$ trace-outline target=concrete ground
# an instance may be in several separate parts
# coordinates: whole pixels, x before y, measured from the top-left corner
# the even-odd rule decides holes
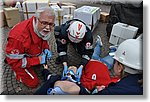
[[[28,95],[32,95],[44,82],[42,75],[41,76],[42,67],[40,68],[34,68],[34,69],[40,80],[40,83],[38,87],[33,89],[30,88],[21,83],[16,80],[13,72],[9,66],[9,65],[3,62],[1,64],[0,62],[3,72],[1,72],[2,76],[2,80],[1,81],[3,89],[2,87],[2,91],[1,89],[3,95],[14,95],[14,94],[18,95],[23,94]],[[106,34],[106,23],[99,22],[97,26],[93,32],[94,42],[95,44],[96,36],[99,35],[100,35],[102,39],[103,45],[102,51],[102,55],[100,56],[105,57],[103,56],[107,55],[107,54],[109,50],[108,49],[110,45],[108,42],[108,38]],[[49,41],[53,55],[52,59],[48,62],[49,67],[49,71],[52,73],[61,75],[63,69],[62,65],[57,65],[55,64],[55,60],[58,55],[57,51],[56,50],[56,45],[54,35]],[[80,56],[76,53],[71,45],[69,45],[68,50],[69,61],[69,65],[78,65],[81,59]],[[2,58],[4,61],[5,55],[4,51],[7,37],[9,32],[11,28],[5,27],[1,28],[0,28],[2,32],[1,33],[2,38],[1,40],[2,46],[1,44],[2,52],[1,50],[2,56]],[[77,7],[79,7],[83,5],[87,5],[96,6],[101,8],[101,11],[104,11],[109,12],[110,8],[110,5],[98,4],[91,4],[81,3],[77,3]]]

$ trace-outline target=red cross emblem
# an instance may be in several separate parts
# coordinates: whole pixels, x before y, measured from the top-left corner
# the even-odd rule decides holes
[[[77,35],[81,34],[79,33],[81,32],[76,32]]]
[[[91,43],[89,42],[87,42],[86,45],[87,48],[91,46]]]
[[[79,36],[76,36],[76,38],[79,38]]]
[[[61,42],[62,44],[66,44],[66,40],[64,39],[62,39]]]
[[[79,32],[82,27],[82,24],[79,23],[78,26],[78,30]]]
[[[15,49],[10,52],[13,54],[19,54],[19,50],[17,49]]]

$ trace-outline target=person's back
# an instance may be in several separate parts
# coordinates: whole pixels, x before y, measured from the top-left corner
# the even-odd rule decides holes
[[[113,82],[117,82],[119,78],[117,78],[114,80],[111,79],[109,70],[108,70],[107,66],[103,63],[97,60],[92,60],[90,61],[89,61],[85,68],[82,72],[81,82],[83,86],[89,90],[90,91],[97,86],[102,86],[102,85],[106,87],[107,87],[109,83]]]
[[[135,74],[137,75],[128,75],[128,76],[123,78],[123,79],[116,83],[110,84],[108,88],[106,88],[101,91],[100,91],[94,95],[98,94],[96,95],[142,95],[143,93],[143,88],[138,81],[142,78],[142,75]]]
[[[63,24],[60,26],[55,27],[55,36],[57,47],[58,57],[56,59],[56,64],[59,64],[67,61],[67,49],[68,49],[67,47],[68,43],[71,43],[76,51],[80,54],[82,58],[81,61],[80,65],[81,65],[85,66],[91,57],[93,52],[92,43],[93,45],[93,37],[91,31],[86,25],[83,21],[77,19],[73,19],[73,20],[68,21],[64,24]]]
[[[95,93],[95,94],[106,95],[142,95],[143,93],[143,76],[142,59],[142,50],[141,52],[142,44],[142,40],[140,39],[130,39],[126,40],[120,44],[116,52],[115,53],[113,58],[115,59],[114,68],[114,72],[115,74],[120,76],[120,80],[117,83],[109,84],[108,87],[100,91]]]
[[[24,39],[17,39],[17,38],[21,36],[25,36],[25,34],[28,30],[29,32],[29,26],[31,22],[31,19],[27,19],[29,20],[25,20],[19,23],[12,28],[10,32],[8,37],[11,37],[16,39],[16,40],[20,40],[20,41]],[[27,37],[27,34],[26,35]]]

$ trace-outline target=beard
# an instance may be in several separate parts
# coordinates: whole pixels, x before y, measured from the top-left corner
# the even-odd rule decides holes
[[[39,32],[39,33],[42,37],[43,40],[47,40],[51,38],[52,34],[54,34],[54,32],[52,31],[46,32],[42,30],[42,31]]]
[[[54,31],[51,31],[44,28],[44,29],[40,31],[36,28],[38,28],[38,23],[35,23],[34,19],[33,22],[34,31],[38,36],[44,40],[47,40],[51,38],[52,34],[54,34]]]

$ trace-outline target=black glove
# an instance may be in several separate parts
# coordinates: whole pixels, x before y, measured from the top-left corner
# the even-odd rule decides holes
[[[56,59],[55,63],[58,64],[62,64],[63,62],[67,62],[68,58],[67,55],[62,55],[64,56],[58,56]]]
[[[82,64],[85,68],[86,64],[90,61],[84,58],[82,58],[80,64],[81,66]]]

